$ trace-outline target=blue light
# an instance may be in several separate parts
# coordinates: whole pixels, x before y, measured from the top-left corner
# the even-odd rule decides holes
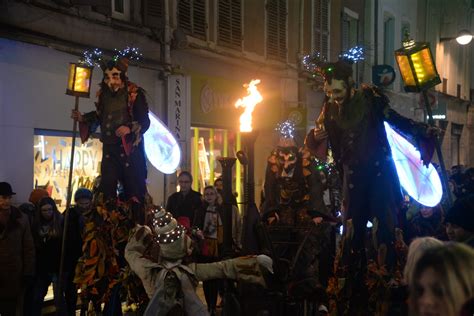
[[[364,56],[364,51],[363,47],[357,46],[355,46],[340,54],[339,57],[342,60],[352,63],[356,63],[360,61],[365,59]]]
[[[145,148],[146,155],[151,164],[158,170],[166,174],[171,174],[175,172],[179,165],[181,160],[181,152],[179,144],[163,122],[151,112],[149,112],[150,126],[146,133],[144,134]]]
[[[404,138],[393,130],[387,122],[384,122],[387,137],[390,145],[393,158],[401,185],[411,197],[421,204],[430,207],[436,206],[441,200],[443,192],[440,178],[432,163],[425,167],[420,158],[420,152],[410,143]]]

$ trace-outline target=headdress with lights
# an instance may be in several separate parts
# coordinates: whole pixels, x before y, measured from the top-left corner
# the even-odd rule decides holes
[[[295,123],[290,120],[286,120],[281,123],[278,123],[276,128],[274,129],[279,132],[279,136],[278,147],[295,147],[297,146],[295,140]]]
[[[330,82],[332,79],[345,80],[352,76],[352,64],[364,60],[364,49],[358,45],[343,52],[339,56],[339,60],[335,62],[328,62],[325,57],[318,52],[302,57],[302,65],[308,72],[312,73],[313,77],[320,76],[326,81]]]
[[[172,214],[161,208],[153,211],[153,215],[152,224],[156,240],[159,245],[162,258],[169,260],[180,260],[189,254],[189,251],[191,247],[191,239],[187,236],[185,227],[179,224]]]
[[[157,240],[160,244],[167,244],[172,243],[183,237],[185,230],[184,226],[180,225],[174,217],[168,212],[163,209],[159,209],[154,211],[152,223],[153,223],[153,227],[156,234]]]
[[[99,66],[104,71],[107,69],[111,69],[115,67],[121,71],[126,72],[128,68],[129,61],[132,60],[138,61],[142,58],[142,54],[139,52],[138,48],[132,47],[127,47],[121,50],[115,49],[115,54],[110,60],[106,61],[103,57],[103,53],[100,49],[96,48],[92,50],[85,50],[80,61],[90,66]]]

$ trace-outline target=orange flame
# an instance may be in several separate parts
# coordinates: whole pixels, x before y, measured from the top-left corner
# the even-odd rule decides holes
[[[234,106],[237,108],[242,107],[246,110],[241,114],[240,119],[240,132],[252,132],[252,113],[255,107],[258,103],[262,102],[263,98],[257,88],[256,85],[260,83],[260,79],[254,79],[248,84],[244,84],[247,90],[247,96],[243,97],[242,99],[238,99]]]

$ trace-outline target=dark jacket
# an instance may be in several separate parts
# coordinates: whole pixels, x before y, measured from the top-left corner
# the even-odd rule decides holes
[[[61,217],[61,235],[54,237],[41,237],[39,234],[39,225],[33,225],[33,236],[35,245],[36,253],[36,274],[54,273],[57,274],[59,273],[61,253],[62,241],[62,214]]]
[[[33,276],[35,263],[35,250],[28,220],[17,208],[12,207],[10,218],[4,230],[0,235],[0,300],[5,299],[11,299],[15,298],[20,294],[22,285],[22,280],[24,276]]]
[[[174,218],[184,217],[188,217],[191,225],[194,221],[194,217],[197,209],[201,208],[202,202],[202,197],[200,193],[192,190],[185,195],[181,192],[176,192],[169,196],[166,206],[166,210],[172,214]]]
[[[66,236],[66,241],[67,247],[65,248],[64,265],[64,270],[67,272],[74,272],[78,260],[82,255],[82,247],[83,243],[82,238],[82,234],[84,227],[84,219],[79,208],[77,206],[73,206],[67,213],[68,219],[68,227]]]

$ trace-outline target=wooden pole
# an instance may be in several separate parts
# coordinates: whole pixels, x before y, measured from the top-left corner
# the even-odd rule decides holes
[[[58,293],[62,296],[63,291],[64,287],[64,270],[65,252],[67,241],[66,239],[67,235],[68,225],[69,211],[71,203],[72,195],[72,180],[74,165],[74,157],[77,129],[78,123],[74,118],[71,150],[68,182],[67,197],[64,220],[63,225],[63,231],[61,251],[60,268],[59,272],[58,289],[57,293]],[[73,110],[78,111],[79,105],[79,98],[77,95],[75,98],[75,106]]]

